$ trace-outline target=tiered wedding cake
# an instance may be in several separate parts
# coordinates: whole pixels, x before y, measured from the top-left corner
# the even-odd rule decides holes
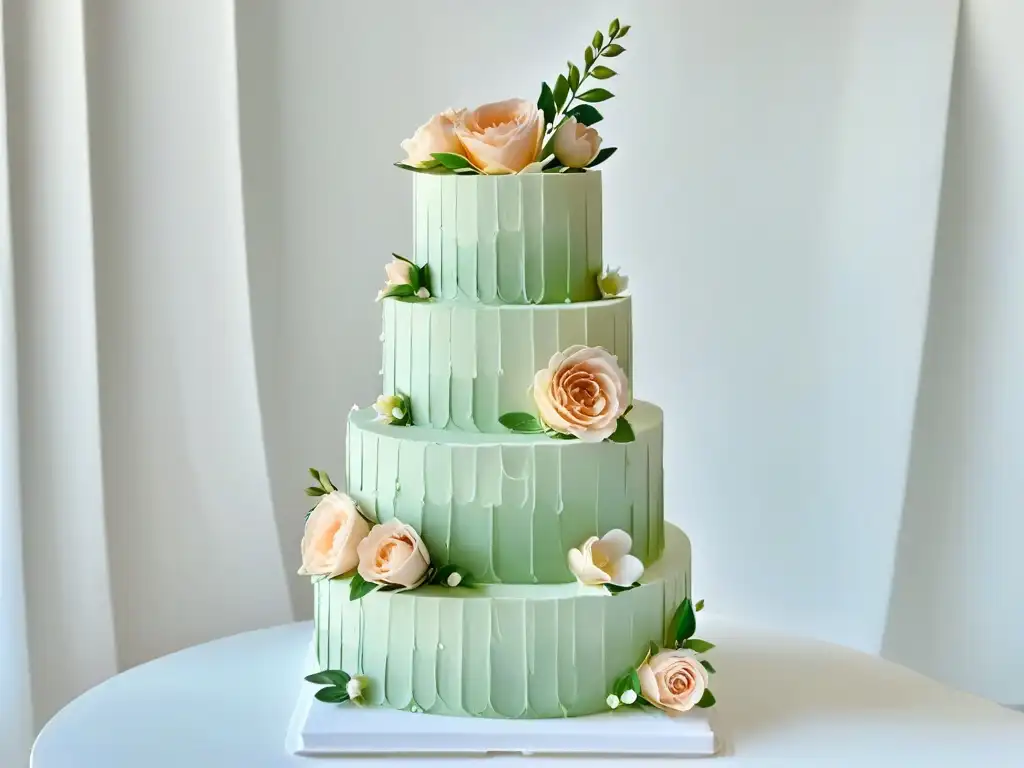
[[[612,97],[604,88],[583,86],[616,74],[599,60],[618,56],[628,27],[615,22],[588,47],[582,71],[573,64],[535,104],[517,99],[436,116],[403,145],[414,189],[414,242],[410,260],[395,257],[383,292],[383,394],[372,408],[353,409],[348,420],[346,494],[335,489],[326,473],[312,470],[316,483],[307,493],[320,497],[306,524],[302,573],[313,575],[318,673],[309,677],[324,702],[359,701],[412,711],[500,718],[548,718],[585,715],[621,705],[652,704],[672,713],[715,703],[707,687],[711,665],[697,656],[711,645],[694,637],[696,606],[689,601],[690,544],[683,532],[663,521],[662,410],[633,398],[631,304],[624,277],[603,267],[601,173],[592,167],[611,155],[592,126],[602,117],[593,105]]]

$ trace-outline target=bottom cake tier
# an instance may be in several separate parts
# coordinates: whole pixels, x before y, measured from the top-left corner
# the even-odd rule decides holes
[[[428,586],[408,592],[375,592],[357,601],[349,601],[349,578],[315,579],[315,648],[320,669],[340,669],[369,679],[366,703],[437,714],[502,718],[553,718],[592,714],[606,709],[606,699],[616,679],[639,662],[652,641],[661,644],[671,615],[690,590],[690,542],[682,531],[666,524],[664,555],[644,573],[640,586],[614,595],[601,588],[570,584],[531,585],[495,584],[463,588]]]

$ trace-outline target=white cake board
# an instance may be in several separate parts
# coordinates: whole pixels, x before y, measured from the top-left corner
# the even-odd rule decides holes
[[[303,686],[288,732],[287,748],[290,753],[302,756],[396,755],[479,755],[499,753],[570,755],[608,755],[702,757],[716,753],[716,741],[707,710],[696,710],[677,717],[670,717],[658,711],[628,707],[584,717],[520,720],[443,716],[345,704],[327,704],[314,699],[315,685]]]

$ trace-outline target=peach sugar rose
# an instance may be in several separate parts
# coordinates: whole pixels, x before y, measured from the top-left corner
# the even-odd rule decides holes
[[[419,586],[427,576],[430,563],[429,553],[416,531],[410,526],[394,518],[385,523],[374,526],[358,546],[358,571],[364,580],[381,585],[393,585],[405,588],[413,588]]]
[[[408,165],[419,166],[433,161],[432,153],[448,153],[463,154],[461,143],[455,134],[454,122],[458,117],[458,113],[450,109],[444,112],[434,116],[426,123],[418,128],[412,137],[401,142],[401,146],[407,156],[404,162]]]
[[[472,111],[462,111],[455,118],[454,131],[463,147],[465,155],[484,174],[512,174],[520,172],[536,160],[543,142],[545,127],[543,114],[534,103],[521,99],[511,99],[505,101],[485,104]]]
[[[370,525],[359,513],[353,499],[344,493],[334,491],[322,496],[307,520],[301,545],[302,563],[299,575],[325,575],[332,579],[357,567],[358,561],[357,546],[370,532]]]
[[[653,705],[671,714],[686,712],[693,708],[703,697],[708,685],[708,672],[700,663],[693,651],[685,649],[669,650],[662,651],[646,660],[637,670],[642,696]]]
[[[618,421],[628,406],[628,379],[618,364],[616,357],[603,348],[578,345],[556,354],[550,359],[548,367],[536,372],[532,392],[541,420],[551,429],[559,433],[570,434],[584,441],[596,442],[606,439],[615,432]]]

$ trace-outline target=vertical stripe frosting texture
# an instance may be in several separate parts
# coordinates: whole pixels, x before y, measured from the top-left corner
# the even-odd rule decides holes
[[[566,564],[567,551],[589,538],[619,527],[633,536],[632,553],[649,565],[661,555],[664,545],[662,457],[662,413],[656,406],[638,401],[630,417],[637,439],[630,443],[559,441],[543,436],[519,436],[497,440],[480,435],[457,436],[453,433],[373,423],[371,408],[349,414],[347,455],[347,490],[363,511],[382,522],[396,517],[417,529],[436,563],[454,562],[470,570],[478,581],[487,583],[536,584],[566,583],[574,579]]]
[[[540,304],[587,301],[599,298],[596,277],[602,269],[602,197],[600,171],[574,174],[536,174],[492,176],[414,174],[414,262],[430,267],[432,296],[447,300],[458,299],[489,304]]]
[[[383,300],[383,393],[391,394],[399,392],[410,397],[415,425],[503,434],[508,431],[497,421],[502,414],[513,411],[536,411],[529,390],[536,372],[547,366],[552,355],[576,344],[603,347],[616,356],[628,379],[632,379],[632,346],[631,301],[628,297],[591,302],[538,307],[510,306],[487,307],[463,302],[404,302],[394,299]]]
[[[690,542],[676,529],[665,554],[672,559],[658,574],[636,589],[614,596],[599,589],[575,586],[505,588],[501,594],[491,594],[487,587],[471,591],[429,587],[406,593],[377,592],[355,602],[348,600],[349,580],[315,580],[318,657],[321,668],[340,669],[369,677],[368,702],[393,708],[442,714],[502,718],[545,718],[586,715],[606,710],[605,699],[617,677],[637,663],[651,641],[661,642],[673,611],[689,590]]]

